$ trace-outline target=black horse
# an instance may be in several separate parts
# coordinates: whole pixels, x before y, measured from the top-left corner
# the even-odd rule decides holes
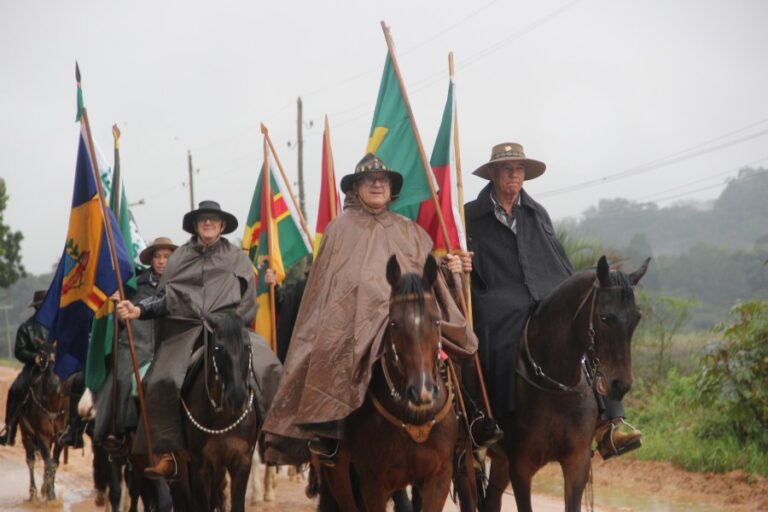
[[[517,405],[516,413],[501,423],[505,434],[502,444],[494,447],[489,486],[482,510],[500,510],[502,493],[511,479],[518,511],[531,512],[531,480],[534,474],[549,461],[560,462],[565,481],[565,508],[567,512],[579,511],[583,492],[589,478],[592,440],[599,415],[595,391],[616,400],[620,400],[632,385],[631,352],[631,338],[640,318],[640,312],[635,300],[634,287],[646,272],[649,259],[637,270],[630,274],[611,270],[604,256],[599,259],[596,271],[582,271],[570,277],[540,304],[523,331],[520,357],[517,369],[516,397]]]
[[[231,482],[230,495],[231,511],[245,511],[245,496],[253,453],[259,433],[259,422],[257,417],[254,390],[250,385],[253,371],[251,345],[243,335],[243,321],[234,311],[227,311],[210,319],[214,326],[212,339],[207,339],[197,363],[193,364],[182,389],[182,400],[188,459],[180,464],[180,484],[184,490],[184,501],[179,503],[179,493],[175,493],[175,508],[186,510],[224,510],[225,475],[228,471]]]

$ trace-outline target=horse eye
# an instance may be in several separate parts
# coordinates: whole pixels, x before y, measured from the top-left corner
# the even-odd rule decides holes
[[[389,325],[390,325],[391,328],[396,328],[397,326],[396,322],[392,321],[391,321]]]
[[[612,315],[606,314],[602,314],[600,318],[602,322],[606,323],[610,323],[614,320],[614,316]]]

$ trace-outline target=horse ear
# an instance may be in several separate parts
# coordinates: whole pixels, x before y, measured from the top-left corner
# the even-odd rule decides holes
[[[651,259],[649,256],[640,267],[629,275],[629,279],[633,286],[636,285],[645,274],[647,270],[649,263]]]
[[[423,285],[428,289],[432,289],[436,281],[438,268],[437,263],[435,259],[432,254],[429,254],[426,259],[423,271],[422,280]]]
[[[597,278],[599,282],[601,287],[610,287],[610,268],[606,258],[603,254],[600,258],[597,265]]]
[[[401,276],[401,270],[399,264],[397,260],[396,255],[393,254],[390,258],[387,263],[386,274],[387,280],[393,288],[399,281]]]

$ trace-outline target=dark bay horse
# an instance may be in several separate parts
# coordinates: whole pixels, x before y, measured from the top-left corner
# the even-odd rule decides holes
[[[41,349],[38,367],[34,371],[29,392],[20,412],[20,422],[22,437],[30,479],[29,498],[34,501],[37,497],[37,488],[34,475],[35,453],[39,453],[44,463],[44,475],[41,491],[42,497],[48,500],[55,500],[55,478],[61,452],[64,447],[58,443],[59,437],[67,427],[69,419],[69,391],[67,385],[53,371],[55,360],[55,346],[44,342]]]
[[[441,334],[440,329],[441,314],[432,291],[438,272],[436,260],[430,254],[420,275],[412,273],[402,275],[395,255],[388,262],[386,272],[387,279],[392,288],[389,309],[389,321],[383,341],[386,350],[375,366],[364,404],[347,419],[345,439],[341,441],[335,467],[321,468],[322,482],[319,510],[365,510],[369,512],[383,512],[392,493],[411,484],[419,489],[421,505],[425,511],[441,511],[448,495],[453,471],[452,465],[459,432],[457,419],[453,407],[453,389],[442,376],[442,364],[439,359]],[[358,485],[360,504],[356,500],[350,477],[351,470]]]
[[[188,464],[181,463],[180,480],[188,479],[183,484],[186,488],[187,504],[181,505],[175,500],[175,508],[185,510],[224,510],[223,493],[227,471],[231,481],[230,495],[231,511],[245,511],[245,496],[254,448],[258,439],[259,427],[256,411],[254,390],[250,385],[252,371],[250,341],[243,336],[243,321],[234,311],[228,311],[210,319],[214,325],[212,338],[205,343],[197,370],[191,370],[182,390],[186,443],[188,447]]]
[[[583,492],[590,475],[591,445],[598,416],[598,409],[593,390],[618,401],[632,386],[631,351],[631,338],[640,318],[640,312],[635,300],[634,287],[645,274],[650,258],[632,274],[611,270],[604,255],[599,261],[596,270],[578,272],[562,283],[537,309],[524,329],[517,371],[516,413],[503,421],[504,439],[492,451],[491,476],[482,510],[500,510],[502,493],[511,479],[518,511],[531,512],[531,479],[540,468],[552,461],[560,462],[565,482],[565,511],[570,512],[579,511]],[[586,359],[592,381],[584,373],[582,359]]]

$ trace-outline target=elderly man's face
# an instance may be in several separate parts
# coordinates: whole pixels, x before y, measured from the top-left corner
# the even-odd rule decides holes
[[[361,202],[373,211],[378,212],[386,208],[391,199],[391,184],[390,179],[386,172],[368,172],[364,176],[357,180],[356,189]]]
[[[164,273],[165,266],[169,258],[172,253],[172,249],[157,249],[153,253],[151,261],[151,266],[154,273],[160,276]]]
[[[204,245],[209,245],[215,242],[221,235],[225,227],[225,223],[219,215],[211,213],[200,213],[195,219],[198,238]]]
[[[492,167],[489,174],[494,185],[497,195],[512,197],[516,197],[522,189],[525,177],[525,167],[520,163],[511,161],[496,164]]]

